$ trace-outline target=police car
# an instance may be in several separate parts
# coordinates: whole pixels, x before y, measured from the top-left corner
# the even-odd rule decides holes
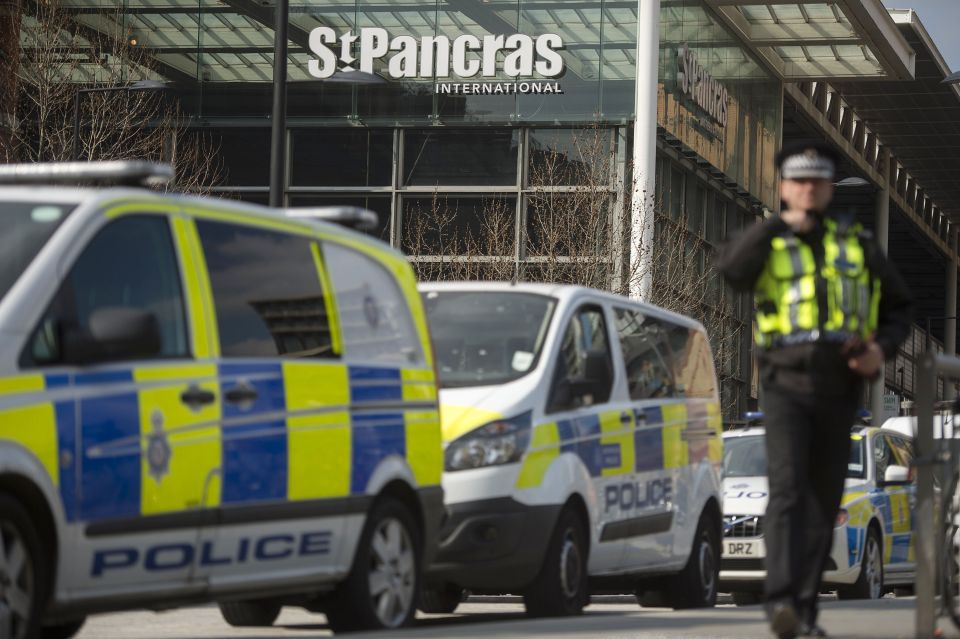
[[[421,607],[432,612],[453,611],[463,591],[523,594],[528,613],[536,615],[569,615],[581,612],[590,591],[653,592],[674,608],[710,606],[716,601],[721,540],[720,469],[722,458],[721,421],[711,350],[703,327],[693,320],[618,296],[576,286],[493,283],[421,284],[437,359],[445,456],[443,483],[449,516],[442,532],[436,563],[429,568]]]
[[[912,511],[915,494],[909,468],[913,457],[912,438],[887,428],[854,427],[851,432],[851,446],[845,490],[833,535],[832,548],[823,577],[825,587],[835,588],[840,599],[879,598],[888,590],[912,589],[915,567]],[[732,592],[735,602],[741,605],[758,603],[765,579],[763,525],[768,496],[767,465],[762,426],[724,432],[724,540],[721,579],[722,587]]]
[[[167,608],[200,601],[219,601],[224,618],[233,625],[270,625],[286,603],[324,611],[334,630],[401,627],[413,618],[422,562],[429,561],[442,515],[440,428],[431,347],[413,272],[403,256],[381,243],[340,226],[241,203],[170,195],[137,188],[50,188],[50,181],[144,181],[167,171],[138,163],[1,168],[0,182],[35,182],[45,187],[0,187],[0,524],[0,638],[70,637],[88,613],[131,608]],[[339,214],[321,210],[307,216],[338,219]]]

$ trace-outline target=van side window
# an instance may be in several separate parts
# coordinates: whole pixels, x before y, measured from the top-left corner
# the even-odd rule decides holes
[[[673,356],[673,370],[678,396],[693,398],[713,398],[716,393],[716,384],[714,367],[709,344],[706,334],[696,329],[677,325],[671,327],[670,339]]]
[[[333,242],[323,242],[322,246],[335,295],[340,319],[345,359],[371,363],[401,365],[421,364],[425,361],[418,332],[415,328],[407,301],[393,276],[376,260],[360,252]]]
[[[551,412],[573,409],[583,406],[605,403],[610,399],[613,381],[613,370],[606,325],[601,307],[587,306],[578,310],[570,320],[562,339],[547,409]]]
[[[663,397],[669,397],[673,394],[674,384],[668,336],[669,326],[660,320],[637,311],[618,308],[615,311],[616,324],[626,367],[628,387],[631,399],[638,400]]]
[[[213,295],[222,355],[226,357],[335,357],[332,336],[317,265],[314,259],[309,238],[227,223],[198,220],[196,225],[206,260]]]
[[[103,313],[138,311],[152,316],[159,331],[159,347],[156,356],[166,358],[189,356],[189,351],[181,282],[168,221],[164,216],[133,215],[110,222],[96,234],[74,263],[50,307],[33,334],[21,358],[24,366],[60,364],[71,358],[64,350],[64,335],[89,336],[94,317],[103,317]],[[96,361],[101,362],[128,358],[111,356],[108,351],[100,350],[96,355]]]

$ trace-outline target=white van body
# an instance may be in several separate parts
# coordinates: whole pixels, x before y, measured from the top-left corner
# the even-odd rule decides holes
[[[495,283],[447,283],[420,285],[437,355],[445,462],[443,485],[448,515],[435,564],[427,577],[450,591],[468,590],[525,593],[529,610],[531,590],[544,587],[552,537],[563,512],[574,511],[588,534],[588,571],[595,590],[605,583],[638,586],[642,575],[664,577],[645,583],[651,589],[666,591],[668,602],[678,606],[713,605],[719,564],[722,428],[717,385],[709,344],[703,327],[694,320],[616,295],[576,286]],[[555,398],[581,382],[557,370],[581,369],[576,342],[587,339],[593,351],[609,350],[610,382],[588,400],[564,404]],[[703,575],[690,593],[674,577],[693,563]],[[694,555],[695,536],[706,529]]]

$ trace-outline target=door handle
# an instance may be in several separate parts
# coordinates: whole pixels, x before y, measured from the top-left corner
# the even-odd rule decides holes
[[[193,407],[198,407],[203,405],[212,404],[216,398],[215,392],[209,390],[203,389],[196,385],[192,385],[180,394],[180,398],[183,404]]]
[[[258,393],[254,387],[242,382],[224,392],[224,397],[227,402],[238,404],[247,403],[251,403],[258,398]]]

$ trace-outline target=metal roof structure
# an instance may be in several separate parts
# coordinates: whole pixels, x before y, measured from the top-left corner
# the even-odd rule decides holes
[[[907,79],[914,77],[914,53],[879,0],[706,0],[718,13],[769,66],[785,81],[800,81],[822,79],[865,79],[874,78]]]
[[[916,77],[911,82],[834,83],[846,101],[871,130],[875,132],[891,150],[900,164],[912,175],[921,200],[928,199],[954,223],[960,223],[960,180],[956,168],[960,163],[960,86],[941,83],[950,73],[950,69],[915,12],[911,10],[890,10],[891,15],[902,33],[916,53]]]

